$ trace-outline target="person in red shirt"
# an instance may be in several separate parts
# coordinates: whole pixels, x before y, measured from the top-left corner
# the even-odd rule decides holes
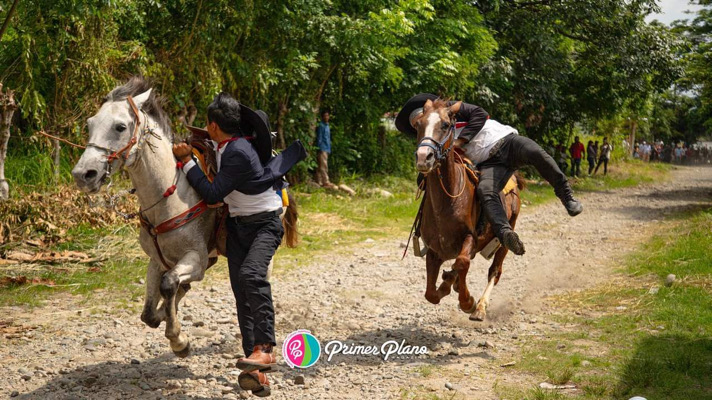
[[[582,159],[585,154],[585,149],[584,145],[580,141],[579,137],[576,135],[574,143],[570,147],[570,153],[572,157],[572,166],[571,170],[572,176],[578,177],[580,174],[580,168]]]

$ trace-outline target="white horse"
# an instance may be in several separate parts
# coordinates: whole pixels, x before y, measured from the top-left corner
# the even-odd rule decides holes
[[[143,250],[150,258],[146,279],[146,296],[141,321],[156,329],[162,321],[166,321],[165,336],[169,339],[172,351],[181,358],[190,354],[190,344],[186,334],[182,332],[177,313],[178,304],[190,288],[190,283],[202,280],[205,272],[217,259],[208,255],[214,248],[215,210],[206,207],[199,195],[189,184],[183,172],[176,167],[176,161],[172,153],[172,132],[169,121],[149,83],[140,77],[134,77],[124,85],[116,88],[108,94],[98,113],[88,119],[89,139],[86,150],[72,171],[76,183],[83,192],[97,193],[112,172],[122,168],[128,172],[139,200],[142,223],[139,240]],[[287,245],[296,244],[296,207],[291,201],[284,218]],[[169,230],[156,234],[152,227],[160,228],[166,220]]]

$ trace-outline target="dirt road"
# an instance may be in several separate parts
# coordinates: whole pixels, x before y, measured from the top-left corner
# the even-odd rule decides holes
[[[400,261],[402,237],[359,244],[350,255],[315,260],[313,264],[275,276],[272,283],[277,312],[278,341],[296,329],[309,329],[324,345],[336,339],[347,345],[381,345],[388,341],[428,347],[428,355],[391,357],[385,362],[382,355],[336,355],[329,361],[325,353],[314,367],[302,370],[285,367],[271,375],[274,399],[360,399],[411,398],[436,394],[444,398],[495,399],[494,383],[520,379],[503,365],[518,359],[521,338],[558,327],[547,321],[548,308],[544,297],[558,292],[586,288],[606,280],[622,256],[647,237],[670,214],[712,206],[712,168],[686,167],[673,170],[671,180],[657,185],[604,192],[578,194],[585,206],[585,212],[572,220],[559,203],[524,209],[517,227],[528,251],[523,257],[510,256],[505,261],[503,278],[493,292],[487,322],[475,323],[458,310],[455,294],[435,306],[424,300],[425,262],[411,255]],[[137,304],[103,304],[98,300],[87,303],[70,295],[57,296],[44,306],[31,310],[5,308],[0,315],[0,396],[27,399],[85,399],[146,398],[234,399],[252,397],[239,389],[234,364],[241,347],[229,283],[215,280],[209,284],[195,284],[180,312],[192,340],[193,356],[181,360],[172,355],[161,331],[144,327],[136,310]],[[485,285],[488,263],[478,256],[469,272],[470,289],[477,298]]]

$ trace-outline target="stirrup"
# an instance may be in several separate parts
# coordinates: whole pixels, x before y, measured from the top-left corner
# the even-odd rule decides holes
[[[499,249],[501,246],[499,239],[495,237],[478,253],[487,260],[490,260],[495,254]]]
[[[413,248],[414,254],[415,256],[420,258],[425,257],[429,249],[427,245],[423,242],[424,249],[421,249],[420,242],[420,237],[418,236],[414,236],[413,239]]]

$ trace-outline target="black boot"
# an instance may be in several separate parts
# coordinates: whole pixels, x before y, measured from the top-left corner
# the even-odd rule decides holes
[[[583,207],[581,203],[573,197],[573,192],[570,186],[566,183],[565,187],[559,190],[555,190],[556,194],[559,198],[566,209],[569,215],[573,217],[579,214],[583,211]]]
[[[510,229],[506,229],[501,236],[501,241],[502,245],[512,252],[517,255],[524,255],[525,251],[524,245],[517,235],[517,233]]]

